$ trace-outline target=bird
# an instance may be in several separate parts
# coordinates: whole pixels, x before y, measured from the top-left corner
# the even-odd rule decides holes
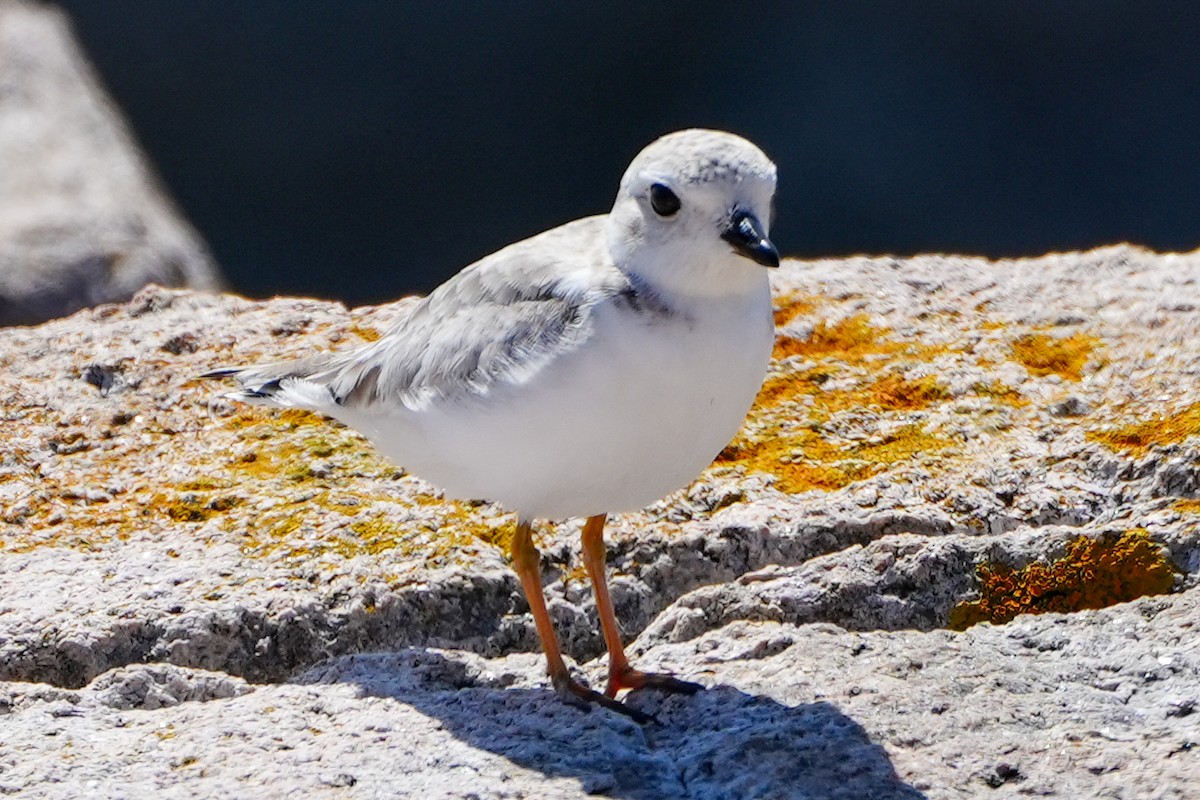
[[[640,151],[623,174],[611,212],[569,222],[498,250],[466,267],[422,299],[382,337],[359,348],[286,362],[217,369],[202,377],[236,379],[238,389],[225,396],[255,404],[311,410],[335,419],[360,432],[386,457],[454,497],[493,501],[517,516],[508,556],[528,601],[554,692],[564,701],[585,708],[599,705],[643,722],[653,718],[616,699],[619,691],[646,687],[691,694],[703,686],[632,667],[626,655],[606,580],[605,521],[610,514],[637,511],[686,486],[708,466],[739,430],[765,378],[775,334],[768,270],[779,266],[780,256],[770,236],[778,169],[760,148],[738,135],[718,130],[688,129],[663,135]],[[582,557],[593,591],[608,658],[607,683],[603,694],[574,679],[564,660],[543,594],[539,554],[532,537],[535,520],[554,522],[582,517]]]

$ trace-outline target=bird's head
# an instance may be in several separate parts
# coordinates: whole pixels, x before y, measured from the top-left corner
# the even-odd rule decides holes
[[[716,296],[745,292],[766,282],[764,267],[778,267],[780,257],[768,234],[776,185],[776,167],[759,148],[739,136],[719,131],[694,129],[668,134],[646,147],[633,161],[624,176],[607,225],[608,248],[618,266],[664,291],[700,296]]]

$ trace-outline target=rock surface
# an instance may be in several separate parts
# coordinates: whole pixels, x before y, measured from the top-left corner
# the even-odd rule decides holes
[[[531,620],[502,552],[513,520],[494,505],[442,499],[435,488],[378,458],[356,434],[307,414],[235,407],[196,375],[215,366],[351,346],[376,338],[410,303],[351,311],[332,304],[286,299],[264,302],[147,287],[127,304],[103,306],[37,328],[0,330],[0,572],[0,791],[52,797],[221,796],[246,792],[362,797],[627,797],[631,798],[1088,796],[1186,798],[1199,778],[1200,570],[1200,310],[1195,303],[1200,257],[1118,248],[1008,263],[937,256],[788,263],[775,278],[780,336],[770,377],[742,434],[692,487],[611,525],[609,555],[617,611],[638,661],[714,687],[690,699],[637,692],[629,701],[660,718],[656,726],[560,706],[546,689]],[[541,531],[547,593],[566,648],[594,684],[603,676],[602,642],[580,560],[577,521]]]
[[[126,300],[147,283],[213,289],[221,284],[219,273],[199,236],[177,215],[73,38],[65,17],[54,8],[19,0],[0,0],[0,325],[33,324],[99,303]]]

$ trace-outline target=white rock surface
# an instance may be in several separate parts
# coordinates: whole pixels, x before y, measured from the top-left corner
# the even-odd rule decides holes
[[[689,699],[638,692],[630,702],[660,719],[646,727],[598,710],[586,714],[560,704],[542,682],[540,659],[527,655],[488,660],[460,652],[414,649],[391,654],[340,657],[285,683],[254,687],[177,667],[150,665],[120,669],[75,692],[34,684],[0,684],[0,713],[6,740],[0,750],[0,791],[46,797],[241,796],[287,797],[578,798],[596,794],[617,798],[945,798],[1007,796],[1189,798],[1199,775],[1196,708],[1200,701],[1197,595],[1193,592],[1075,615],[1028,617],[1004,627],[980,626],[960,635],[944,631],[848,632],[836,626],[737,622],[684,645],[659,645],[645,654],[645,662],[703,682],[711,688]],[[138,706],[111,702],[113,683],[194,685],[192,702]]]
[[[630,701],[660,718],[644,728],[600,710],[587,714],[558,704],[546,687],[530,617],[501,549],[512,518],[493,505],[442,501],[431,486],[382,461],[353,433],[310,416],[233,408],[196,375],[213,366],[362,343],[404,313],[409,304],[355,310],[288,298],[263,303],[148,287],[125,305],[105,306],[35,328],[0,331],[0,682],[0,791],[31,797],[506,797],[749,798],[1190,797],[1199,778],[1200,395],[1200,312],[1190,299],[1200,278],[1200,257],[1119,248],[1012,263],[935,256],[786,264],[776,279],[781,339],[770,382],[738,443],[691,487],[641,513],[615,518],[608,547],[616,605],[637,662],[713,687],[693,698],[635,694]],[[578,522],[542,532],[547,591],[567,649],[594,684],[603,676],[602,647],[579,557]],[[949,631],[950,618],[983,597],[1027,610],[1069,610]],[[1012,569],[1010,594],[988,595],[987,571]],[[1111,607],[1079,611],[1087,596]]]

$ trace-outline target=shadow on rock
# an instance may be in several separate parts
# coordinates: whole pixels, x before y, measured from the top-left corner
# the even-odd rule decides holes
[[[661,695],[651,690],[632,694],[629,704],[658,717],[660,723],[643,726],[599,708],[588,713],[562,704],[549,689],[521,686],[529,678],[525,672],[497,673],[495,664],[464,653],[410,649],[398,653],[341,657],[314,668],[296,680],[303,684],[347,683],[356,685],[363,694],[391,698],[441,722],[447,732],[473,747],[495,753],[517,764],[552,777],[576,777],[585,792],[617,798],[660,800],[667,798],[921,798],[925,795],[900,780],[883,748],[871,741],[862,727],[831,704],[822,702],[793,707],[722,685],[690,697]]]

